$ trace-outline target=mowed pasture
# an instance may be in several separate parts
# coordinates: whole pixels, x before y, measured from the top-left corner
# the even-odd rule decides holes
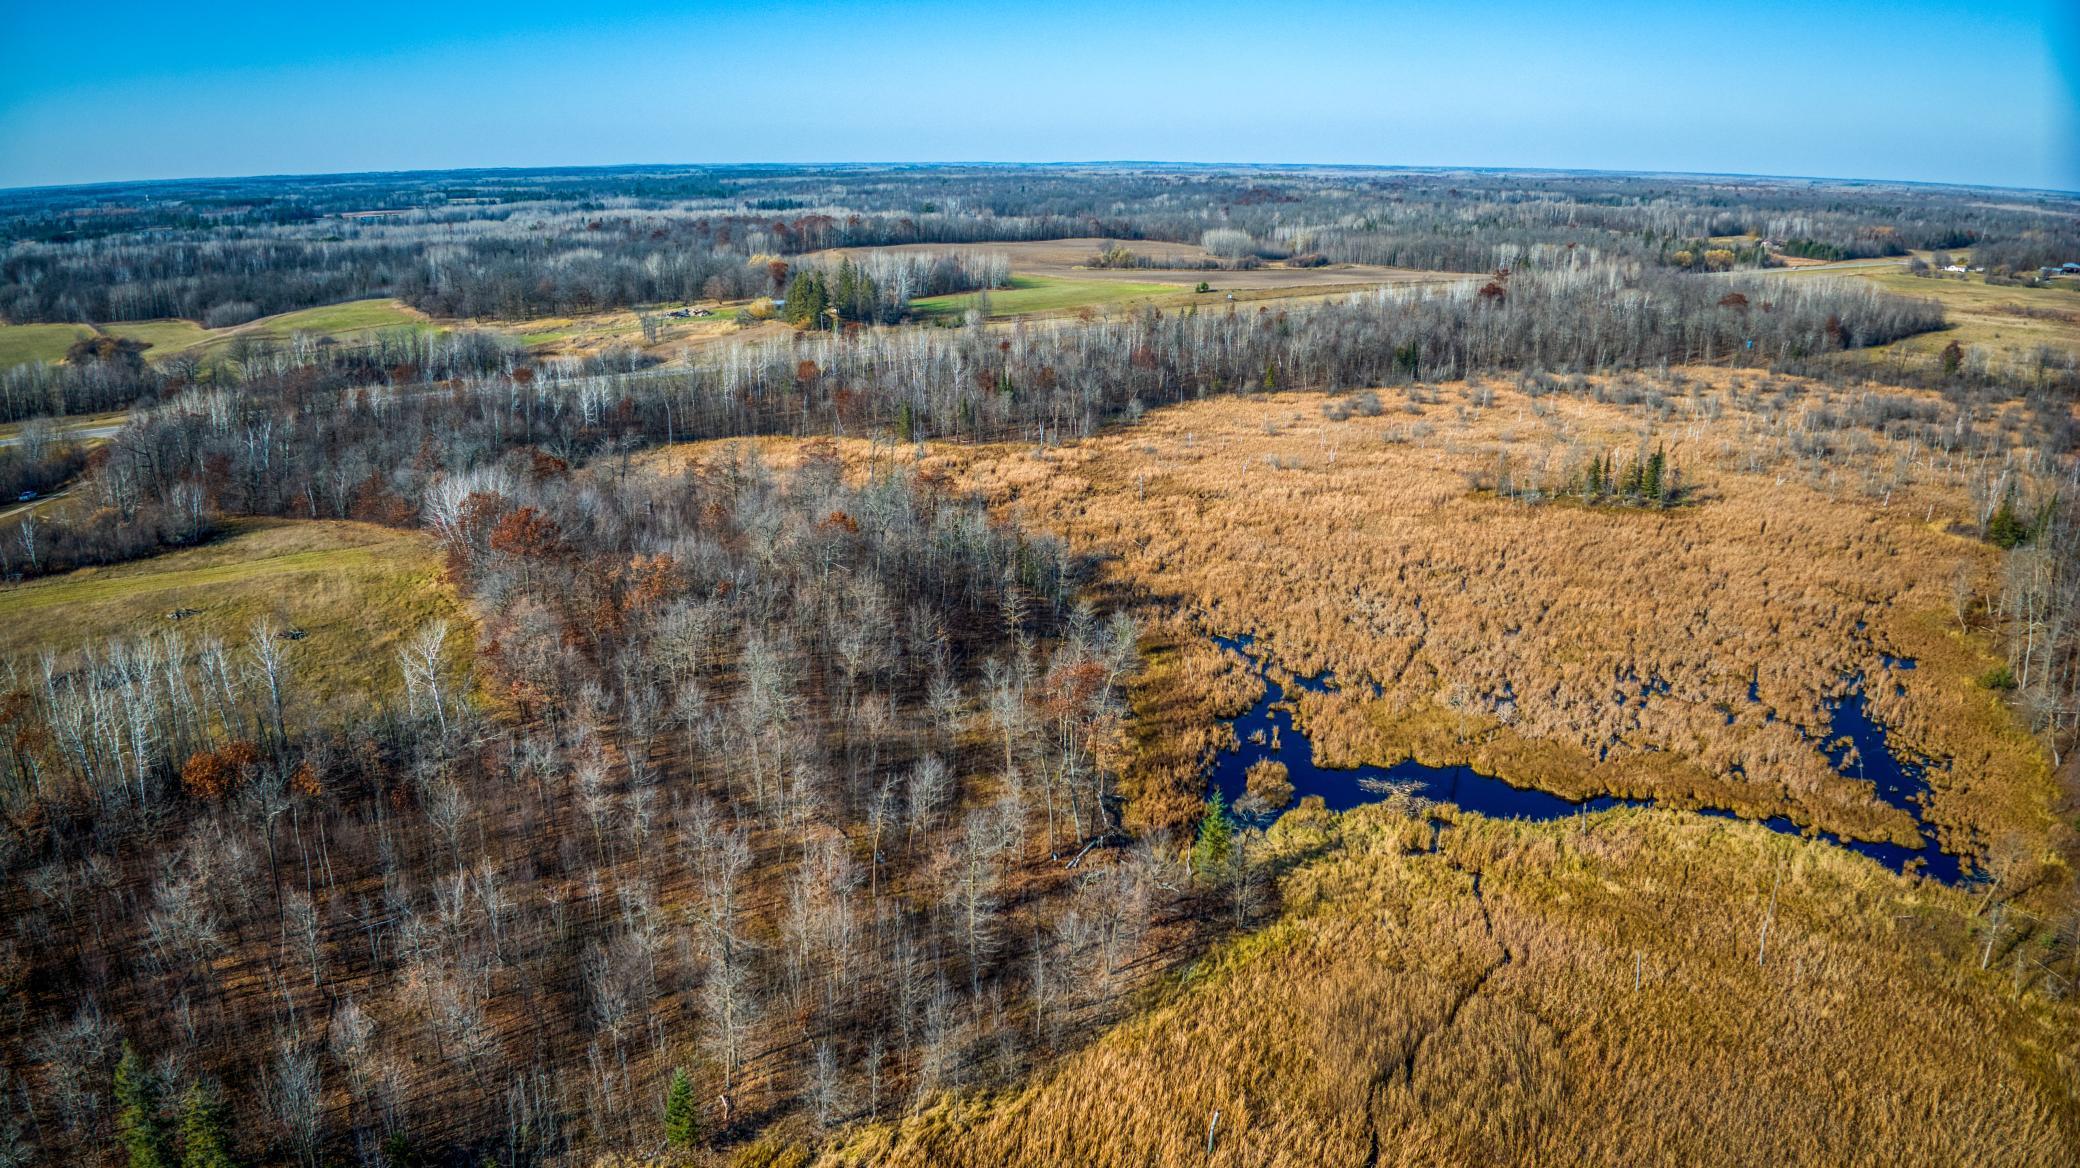
[[[918,298],[911,305],[924,320],[959,320],[971,309],[987,308],[986,319],[997,321],[1067,316],[1148,306],[1163,310],[1179,310],[1232,308],[1234,304],[1275,301],[1282,305],[1329,299],[1365,291],[1374,285],[1357,284],[1243,288],[1232,292],[1214,282],[1207,292],[1198,292],[1192,283],[1171,284],[1013,275],[1010,288]],[[1158,278],[1163,273],[1143,273]]]
[[[986,317],[997,319],[1055,313],[1079,309],[1105,307],[1171,297],[1189,289],[1172,284],[1063,278],[1049,276],[1013,275],[1010,288],[918,298],[910,303],[914,312],[925,319],[960,318],[969,310],[987,308]],[[1210,295],[1200,297],[1209,301],[1216,299]]]
[[[1238,301],[1309,299],[1389,285],[1462,281],[1471,278],[1465,274],[1402,269],[1366,264],[1334,264],[1317,267],[1287,267],[1277,263],[1239,271],[1204,267],[1215,258],[1199,245],[1150,241],[1118,241],[1092,237],[1045,241],[969,244],[926,244],[826,250],[809,256],[826,262],[878,252],[909,253],[975,253],[1006,256],[1012,271],[1012,287],[988,292],[989,319],[1044,317],[1149,304],[1168,310]],[[923,319],[955,319],[982,303],[977,292],[918,298],[912,306]],[[1116,245],[1164,266],[1109,268],[1090,267],[1092,257]],[[1194,291],[1200,282],[1210,285],[1207,294]]]
[[[297,702],[344,715],[367,713],[373,702],[394,699],[402,685],[396,654],[403,641],[430,620],[447,619],[454,629],[449,650],[458,669],[468,655],[469,631],[457,598],[443,580],[434,542],[421,534],[344,521],[237,520],[209,544],[104,568],[83,569],[0,589],[0,656],[26,677],[46,652],[67,665],[83,650],[100,655],[114,642],[173,636],[189,648],[213,637],[241,654],[262,622],[275,631],[303,630],[303,636],[289,644]]]
[[[346,342],[388,329],[422,329],[434,327],[425,315],[394,298],[365,299],[283,313],[224,328],[210,329],[194,321],[173,318],[97,324],[0,325],[0,367],[32,361],[54,362],[62,359],[74,340],[99,333],[146,343],[145,358],[153,362],[184,353],[209,354],[226,350],[241,340],[277,345],[287,343],[299,332]]]
[[[48,363],[62,360],[72,344],[94,332],[90,326],[78,324],[0,324],[0,369],[27,363]]]
[[[226,347],[241,339],[276,344],[286,343],[299,333],[311,334],[345,342],[389,329],[420,329],[433,327],[425,315],[394,298],[383,297],[345,302],[288,312],[221,329],[203,329],[198,336],[162,322],[149,322],[166,328],[165,341],[174,346],[169,352],[196,350],[208,351]],[[120,331],[122,326],[107,326],[104,331]],[[149,332],[138,339],[151,339]],[[174,322],[175,326],[191,322]]]

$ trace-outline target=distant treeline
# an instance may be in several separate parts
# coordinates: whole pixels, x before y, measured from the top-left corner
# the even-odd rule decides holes
[[[1906,249],[1977,247],[2016,267],[2070,259],[2072,203],[1964,189],[1606,175],[1116,167],[924,167],[918,168],[751,168],[445,173],[51,189],[0,194],[0,314],[15,322],[187,318],[218,323],[367,296],[395,295],[436,316],[516,317],[785,292],[788,258],[827,248],[1102,237],[1130,244],[1206,244],[1226,267],[1272,259],[1372,263],[1451,271],[1566,267],[1593,258],[1681,268],[1767,264],[1770,250],[1823,258],[1903,254]]]
[[[252,359],[216,388],[164,384],[157,369],[134,375],[137,395],[169,402],[144,414],[111,453],[98,482],[125,485],[110,507],[141,514],[189,483],[225,512],[335,516],[407,522],[438,469],[462,470],[515,444],[537,445],[575,461],[595,442],[624,444],[761,434],[893,432],[900,437],[1000,438],[1018,434],[1083,435],[1132,408],[1218,393],[1353,388],[1511,370],[1594,371],[1716,361],[1767,367],[1897,339],[1941,325],[1940,308],[1850,281],[1703,280],[1669,272],[1587,264],[1575,270],[1525,273],[1475,289],[1405,288],[1290,310],[1154,311],[1088,324],[1013,329],[868,330],[740,348],[696,364],[654,368],[634,353],[534,367],[510,342],[488,333],[384,337],[366,346]],[[31,402],[93,372],[68,368],[12,376]],[[61,561],[29,558],[0,532],[0,571],[53,571]],[[95,561],[83,551],[62,566]]]

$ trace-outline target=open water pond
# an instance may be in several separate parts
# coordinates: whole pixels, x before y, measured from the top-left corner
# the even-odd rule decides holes
[[[1447,803],[1491,817],[1544,821],[1621,806],[1648,806],[1651,802],[1603,795],[1579,802],[1515,785],[1465,766],[1431,767],[1411,759],[1385,767],[1334,768],[1317,765],[1311,741],[1295,727],[1283,686],[1263,671],[1251,638],[1215,637],[1216,642],[1250,662],[1263,680],[1264,692],[1250,708],[1231,721],[1238,746],[1217,755],[1211,767],[1210,786],[1218,789],[1231,807],[1246,794],[1245,776],[1250,767],[1265,759],[1285,765],[1296,799],[1318,795],[1329,809],[1338,811],[1387,798],[1398,789],[1425,800]],[[1885,729],[1869,717],[1860,683],[1831,707],[1827,738],[1816,744],[1840,773],[1872,782],[1878,797],[1912,815],[1922,834],[1922,847],[1845,840],[1820,832],[1819,837],[1874,859],[1895,873],[1913,869],[1948,884],[1957,882],[1966,874],[1961,858],[1941,851],[1922,817],[1926,789],[1925,762],[1897,759],[1887,745]],[[1294,679],[1300,688],[1321,692],[1336,688],[1333,676]],[[1773,830],[1799,835],[1804,830],[1784,816],[1759,821]],[[1885,658],[1886,669],[1913,669],[1910,660]],[[1705,810],[1698,813],[1733,818],[1729,811]]]

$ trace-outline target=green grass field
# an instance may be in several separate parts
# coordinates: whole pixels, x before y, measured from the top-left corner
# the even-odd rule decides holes
[[[0,325],[0,368],[24,362],[61,360],[72,341],[96,331],[149,343],[146,359],[158,360],[190,350],[213,351],[243,338],[281,344],[300,331],[346,340],[394,328],[430,329],[434,327],[424,316],[393,298],[373,298],[282,313],[224,329],[209,329],[194,321],[175,318],[117,322],[96,326],[81,324]]]
[[[88,326],[77,324],[0,324],[0,368],[32,362],[54,362],[62,359],[74,341],[93,332]]]
[[[1065,279],[1056,277],[1013,275],[1010,288],[988,292],[990,319],[1102,306],[1161,296],[1173,296],[1188,290],[1189,285]],[[919,316],[929,319],[957,317],[979,304],[979,293],[959,293],[913,300],[912,308]]]
[[[420,326],[426,324],[426,318],[394,298],[373,298],[306,309],[264,318],[228,331],[254,332],[285,337],[297,330],[338,335],[392,328]]]
[[[270,620],[279,628],[302,627],[308,635],[290,650],[307,698],[342,713],[366,709],[372,696],[393,697],[401,686],[395,654],[400,642],[429,620],[444,616],[452,621],[451,660],[463,661],[469,649],[468,625],[452,592],[441,580],[437,553],[430,538],[356,522],[245,520],[231,523],[227,535],[207,545],[100,569],[85,569],[0,590],[0,656],[29,666],[45,650],[64,657],[84,647],[175,630],[191,646],[206,636],[241,646],[256,620]],[[166,614],[182,607],[199,611],[175,625]]]
[[[1863,352],[1865,357],[1882,360],[1895,353],[1930,359],[1954,339],[1967,350],[1979,348],[2010,358],[2027,358],[2040,344],[2080,354],[2080,284],[2064,281],[2040,288],[1989,285],[1978,275],[1962,279],[1915,277],[1893,267],[1853,272],[1854,278],[1870,281],[1892,294],[1935,300],[1942,304],[1950,327]]]
[[[107,334],[142,341],[152,346],[146,352],[147,359],[156,359],[191,348],[208,340],[213,333],[196,322],[177,318],[120,322],[100,326],[100,331]]]
[[[393,298],[373,298],[294,311],[263,318],[227,329],[207,330],[198,345],[205,350],[226,346],[243,337],[275,343],[285,343],[296,333],[312,333],[345,340],[389,329],[429,329],[433,327],[425,317]]]

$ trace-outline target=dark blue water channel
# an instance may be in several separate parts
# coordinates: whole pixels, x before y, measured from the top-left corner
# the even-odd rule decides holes
[[[1245,775],[1250,766],[1266,759],[1284,764],[1296,799],[1318,795],[1329,809],[1339,811],[1386,798],[1396,789],[1492,817],[1546,821],[1623,806],[1650,806],[1652,801],[1600,796],[1577,802],[1546,792],[1519,787],[1466,766],[1429,766],[1411,759],[1386,767],[1331,768],[1316,764],[1311,741],[1296,728],[1281,685],[1264,672],[1247,637],[1215,637],[1216,642],[1250,662],[1261,676],[1265,691],[1250,708],[1231,722],[1238,745],[1215,756],[1210,781],[1231,807],[1245,795]],[[1899,760],[1888,747],[1884,728],[1869,717],[1860,683],[1830,707],[1828,738],[1814,743],[1841,774],[1870,781],[1880,799],[1913,815],[1922,837],[1921,847],[1840,839],[1823,832],[1816,836],[1871,858],[1894,872],[1914,871],[1946,883],[1956,883],[1966,874],[1961,858],[1941,851],[1922,815],[1927,786],[1924,760]],[[1338,687],[1332,674],[1294,680],[1303,689],[1322,693]],[[1804,829],[1781,815],[1760,821],[1765,827],[1788,834],[1805,834]],[[1885,658],[1886,669],[1913,669],[1912,660]],[[1730,811],[1706,809],[1699,813],[1735,819]]]

